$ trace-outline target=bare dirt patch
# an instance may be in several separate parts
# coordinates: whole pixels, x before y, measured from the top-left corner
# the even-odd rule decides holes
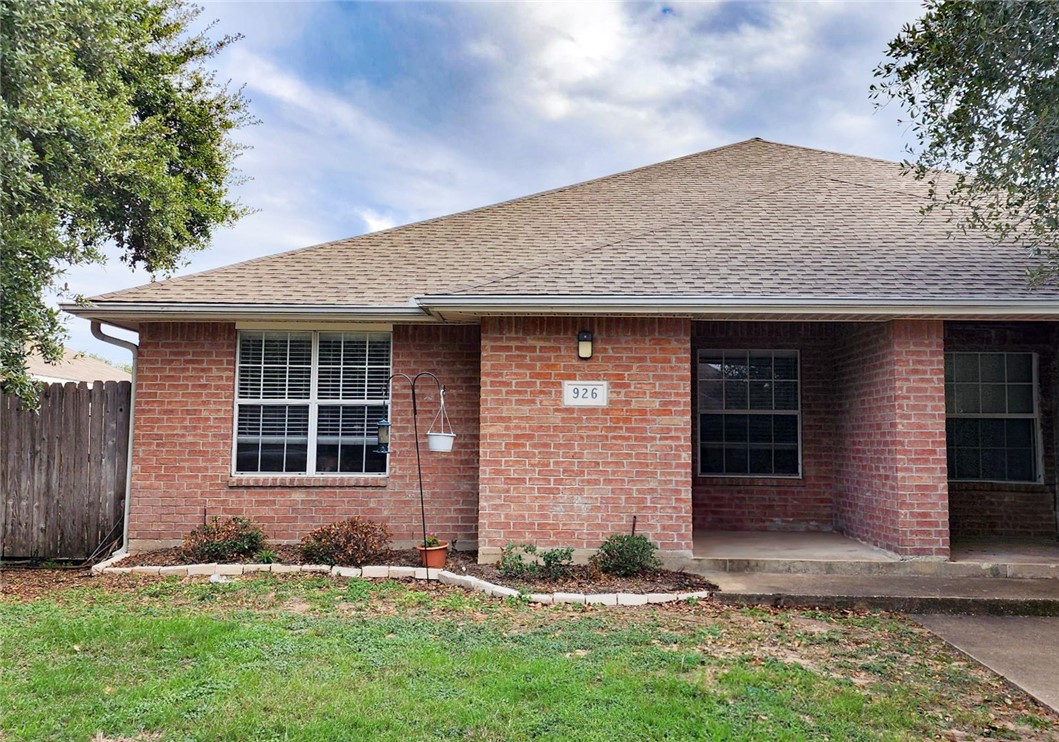
[[[70,569],[2,568],[0,572],[0,596],[19,599],[34,599],[58,590],[88,586],[93,584],[94,574],[87,569]]]

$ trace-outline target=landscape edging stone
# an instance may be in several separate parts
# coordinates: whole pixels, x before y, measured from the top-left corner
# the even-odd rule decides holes
[[[556,604],[582,604],[629,607],[677,602],[692,599],[708,599],[712,594],[707,591],[680,593],[611,593],[589,594],[560,592],[550,593],[523,593],[516,589],[494,584],[472,575],[463,575],[444,570],[398,566],[369,565],[361,568],[321,565],[292,565],[279,563],[242,565],[213,563],[184,565],[123,567],[115,566],[129,555],[119,555],[93,566],[92,571],[97,573],[116,574],[134,573],[167,576],[183,576],[240,575],[255,572],[328,574],[333,577],[375,579],[412,579],[422,581],[434,581],[484,593],[489,596],[503,598],[520,598],[532,603],[547,605]]]

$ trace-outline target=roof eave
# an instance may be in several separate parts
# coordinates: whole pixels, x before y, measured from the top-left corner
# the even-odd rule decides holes
[[[961,297],[940,299],[919,297],[901,298],[868,298],[858,297],[825,299],[809,297],[772,298],[768,297],[732,297],[540,295],[426,295],[415,298],[418,305],[438,317],[505,315],[572,315],[595,314],[622,315],[685,315],[722,318],[729,315],[755,315],[779,317],[786,315],[808,315],[877,318],[982,318],[1059,319],[1059,297],[1042,299]]]
[[[420,306],[370,306],[207,303],[109,302],[96,302],[82,304],[66,303],[60,305],[61,309],[75,316],[104,322],[134,330],[143,322],[249,321],[254,320],[298,322],[377,322],[432,321],[432,317]]]

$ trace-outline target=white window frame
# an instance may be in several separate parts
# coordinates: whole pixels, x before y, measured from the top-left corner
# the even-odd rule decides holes
[[[800,353],[798,349],[770,348],[696,348],[696,377],[694,381],[695,407],[695,453],[697,461],[696,472],[698,477],[713,479],[782,479],[795,480],[803,478],[802,391],[802,375]],[[797,456],[798,468],[797,473],[785,474],[721,473],[711,472],[703,473],[702,467],[701,417],[703,414],[725,414],[792,415],[796,416],[797,436]],[[787,410],[750,410],[748,405],[748,410],[702,410],[699,404],[699,391],[701,360],[702,354],[726,354],[728,353],[750,353],[793,354],[797,365],[797,409],[793,411]]]
[[[320,400],[318,396],[319,352],[319,338],[321,333],[350,333],[385,334],[389,336],[390,354],[389,376],[392,372],[393,360],[393,330],[388,326],[384,329],[377,327],[302,327],[285,324],[281,326],[266,326],[255,323],[237,326],[236,341],[236,360],[234,378],[234,394],[230,476],[237,478],[275,478],[279,477],[376,478],[389,476],[390,457],[386,455],[386,466],[383,472],[315,472],[316,461],[318,414],[319,406],[385,407],[387,420],[390,416],[391,399],[342,400]],[[245,332],[307,333],[311,334],[311,365],[310,394],[308,399],[245,399],[239,397],[239,372],[241,365],[241,336]],[[309,407],[309,414],[306,471],[298,472],[265,471],[257,472],[242,472],[237,470],[238,432],[239,409],[241,405]],[[392,398],[392,386],[388,381],[386,388]]]
[[[1029,355],[1031,359],[1031,380],[1033,405],[1034,453],[1036,478],[1028,480],[974,478],[947,478],[949,482],[960,483],[988,483],[1002,485],[1023,485],[1044,484],[1044,463],[1040,408],[1039,363],[1039,356],[1037,352],[1014,350],[982,351],[975,350],[947,350],[944,355],[970,354],[979,355]],[[1027,413],[949,413],[946,408],[945,419],[1031,419],[1031,415]],[[948,452],[948,440],[946,435],[946,455]],[[947,386],[947,380],[942,382]]]

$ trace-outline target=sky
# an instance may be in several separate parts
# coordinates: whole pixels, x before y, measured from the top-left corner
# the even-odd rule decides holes
[[[922,11],[918,2],[832,2],[491,3],[205,2],[200,22],[217,20],[213,33],[245,36],[214,60],[219,79],[242,85],[258,124],[236,132],[236,140],[250,147],[236,163],[246,181],[233,187],[233,195],[256,212],[233,227],[218,232],[210,249],[191,255],[180,275],[510,199],[754,137],[786,143],[895,160],[903,158],[910,135],[895,104],[877,110],[868,94],[875,66],[884,59],[887,42]],[[88,296],[147,283],[151,277],[112,258],[107,265],[72,267],[65,278],[71,292]],[[68,318],[69,347],[125,363],[129,352],[93,340],[87,320]]]

